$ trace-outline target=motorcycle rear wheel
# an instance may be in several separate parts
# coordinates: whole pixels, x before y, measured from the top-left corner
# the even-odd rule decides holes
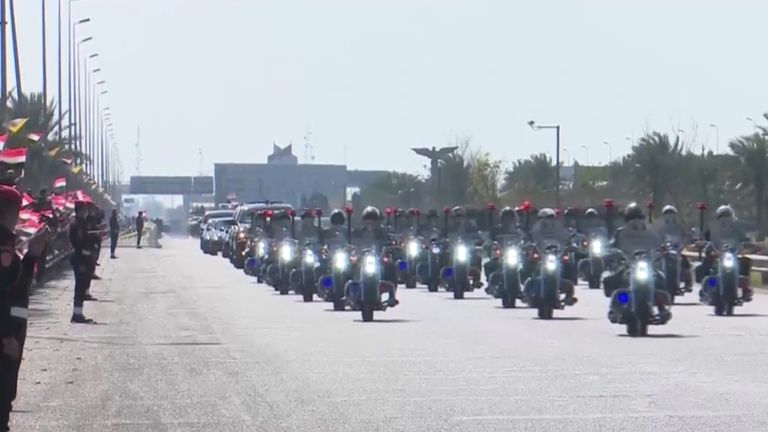
[[[454,281],[453,294],[454,299],[455,299],[459,300],[464,299],[465,283],[467,281]]]
[[[502,302],[502,307],[505,308],[515,308],[516,306],[516,301],[517,299],[510,290],[508,290],[501,296]]]
[[[369,322],[373,321],[374,313],[374,305],[370,304],[363,304],[361,309],[362,321],[365,322]]]

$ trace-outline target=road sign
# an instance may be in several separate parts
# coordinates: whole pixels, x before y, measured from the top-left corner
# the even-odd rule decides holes
[[[130,180],[130,194],[169,195],[213,194],[213,177],[167,176],[132,176]]]

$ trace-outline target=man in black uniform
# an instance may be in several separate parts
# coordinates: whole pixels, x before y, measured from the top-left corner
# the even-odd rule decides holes
[[[142,211],[139,211],[137,216],[135,220],[135,224],[137,235],[137,248],[141,249],[141,241],[144,225],[144,216]]]
[[[101,237],[100,228],[103,218],[103,214],[99,208],[94,203],[90,202],[88,205],[88,212],[87,221],[90,238],[93,243],[93,248],[95,252],[93,260],[94,260],[94,271],[91,277],[95,280],[99,280],[101,279],[95,272],[96,267],[100,266],[99,262],[101,247]],[[89,291],[86,292],[86,300],[95,300],[91,296]]]
[[[69,236],[73,251],[70,261],[73,268],[75,279],[74,305],[71,322],[76,323],[92,323],[93,320],[86,318],[83,313],[83,305],[90,285],[94,267],[95,250],[91,235],[89,233],[87,218],[87,207],[85,202],[78,200],[75,204],[75,220],[70,226]]]
[[[0,331],[2,339],[0,344],[2,348],[0,356],[0,431],[9,431],[8,424],[13,401],[16,395],[18,375],[26,334],[28,306],[29,298],[28,289],[31,282],[36,261],[43,249],[48,238],[48,228],[41,231],[30,240],[27,253],[21,260],[16,253],[16,237],[13,231],[17,223],[22,199],[21,195],[14,187],[0,186]]]
[[[111,216],[109,222],[110,244],[110,258],[115,259],[117,258],[116,254],[115,254],[120,230],[117,209],[112,209]]]

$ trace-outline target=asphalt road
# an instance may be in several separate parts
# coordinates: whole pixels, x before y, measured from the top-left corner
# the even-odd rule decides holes
[[[624,329],[606,321],[606,300],[600,292],[579,288],[580,303],[547,322],[536,319],[533,309],[506,310],[479,290],[458,302],[445,293],[428,294],[425,289],[399,290],[401,306],[376,316],[378,322],[362,323],[358,312],[333,312],[327,303],[303,304],[297,296],[282,297],[231,267],[226,260],[201,254],[195,241],[164,239],[164,249],[119,249],[120,260],[104,260],[101,280],[91,290],[101,301],[87,304],[86,313],[99,321],[98,325],[69,325],[71,280],[52,283],[35,294],[19,399],[13,417],[15,430],[26,431],[659,431],[768,431],[768,296],[760,294],[735,317],[716,317],[689,294],[673,311],[674,317],[668,326],[651,328],[652,337],[635,339],[622,336]]]

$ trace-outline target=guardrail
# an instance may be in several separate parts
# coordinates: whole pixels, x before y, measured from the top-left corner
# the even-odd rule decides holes
[[[752,263],[750,277],[750,281],[753,286],[768,286],[768,256],[762,255],[747,254],[745,255],[739,255],[750,259]],[[687,251],[683,250],[682,254],[692,260],[692,263],[700,259],[700,254],[697,252]]]

